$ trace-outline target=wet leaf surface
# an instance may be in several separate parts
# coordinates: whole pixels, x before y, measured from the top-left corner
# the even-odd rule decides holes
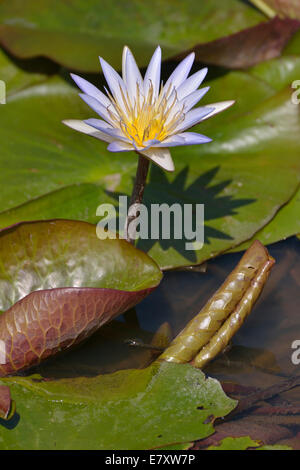
[[[234,407],[236,403],[225,395],[218,382],[210,378],[206,379],[202,372],[190,365],[165,364],[154,364],[143,370],[123,370],[110,375],[97,376],[93,378],[79,378],[44,381],[37,376],[27,377],[13,377],[0,380],[11,387],[13,398],[18,402],[19,423],[11,429],[0,426],[0,449],[6,449],[115,449],[149,449],[174,443],[187,442],[210,435],[214,431],[212,422],[216,417],[227,415]]]
[[[1,290],[0,309],[5,312],[0,316],[0,376],[11,374],[35,364],[60,351],[71,347],[89,336],[105,323],[134,306],[149,294],[159,283],[162,275],[157,265],[144,253],[136,249],[124,240],[112,239],[101,240],[97,237],[95,227],[91,224],[81,222],[61,220],[21,223],[0,232],[0,263],[1,267],[0,286]]]
[[[7,309],[19,300],[33,291],[67,287],[109,288],[127,291],[135,291],[155,287],[159,282],[162,275],[155,262],[143,252],[135,248],[125,240],[119,239],[108,239],[102,240],[97,237],[95,226],[91,224],[77,221],[57,219],[48,221],[27,222],[21,223],[0,231],[1,282],[1,310]],[[131,276],[134,271],[136,276]]]

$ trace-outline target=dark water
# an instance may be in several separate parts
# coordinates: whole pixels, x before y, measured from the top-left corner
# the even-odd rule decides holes
[[[225,255],[208,263],[207,272],[175,271],[166,273],[160,287],[132,311],[119,319],[105,326],[78,349],[39,367],[38,371],[44,376],[53,377],[70,377],[80,375],[94,375],[105,372],[110,372],[121,368],[142,367],[153,360],[151,353],[143,349],[130,347],[124,342],[129,338],[138,338],[147,343],[151,342],[153,335],[163,323],[168,322],[174,337],[200,309],[222,282],[241,257],[240,253]],[[292,238],[270,246],[269,250],[276,262],[268,282],[256,306],[234,339],[231,349],[219,357],[205,369],[205,373],[224,381],[231,381],[244,386],[267,387],[295,374],[300,374],[300,365],[293,365],[291,357],[293,352],[292,343],[300,338],[300,240]],[[283,424],[293,430],[293,436],[300,431],[300,415],[289,417],[271,417],[263,418],[269,423]],[[285,393],[281,396],[295,406],[300,406],[300,387]]]

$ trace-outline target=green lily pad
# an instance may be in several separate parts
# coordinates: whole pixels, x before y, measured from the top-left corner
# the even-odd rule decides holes
[[[25,10],[21,0],[14,0],[0,5],[0,41],[4,47],[17,56],[22,58],[46,56],[69,68],[89,72],[97,72],[99,68],[98,55],[108,58],[113,66],[119,67],[121,50],[125,44],[134,48],[139,66],[146,66],[155,47],[160,43],[163,47],[165,58],[184,51],[200,43],[204,43],[236,32],[265,20],[264,16],[259,12],[237,0],[224,0],[220,9],[218,0],[212,0],[208,2],[200,2],[196,0],[155,0],[150,3],[133,0],[72,0],[66,2],[47,0],[38,3],[33,0],[27,0]]]
[[[293,37],[286,47],[285,48],[283,52],[284,55],[298,55],[299,53],[300,36],[300,32],[298,31]]]
[[[218,445],[208,447],[207,450],[245,450],[249,448],[255,448],[261,445],[258,441],[255,441],[248,436],[243,436],[245,437],[227,437],[222,440]]]
[[[279,58],[267,61],[257,65],[249,70],[249,73],[255,78],[259,79],[270,87],[275,91],[279,91],[286,87],[291,86],[292,82],[296,79],[295,77],[299,74],[300,70],[300,58],[298,54],[293,55],[293,53],[289,54],[288,55],[285,50],[285,54]]]
[[[12,61],[3,50],[0,49],[0,79],[4,81],[6,86],[6,98],[17,92],[35,84],[42,82],[49,78],[49,74],[57,72],[57,66],[37,60],[27,62],[25,67],[24,61],[18,60]]]
[[[269,223],[259,231],[249,240],[229,251],[241,251],[248,248],[255,239],[260,240],[265,245],[271,244],[296,234],[300,232],[300,221],[299,217],[300,209],[300,188],[287,204],[283,206]]]
[[[1,265],[0,288],[0,310],[5,310],[11,307],[14,303],[30,293],[37,290],[67,287],[109,288],[132,292],[155,287],[160,282],[162,274],[155,262],[143,252],[135,248],[125,240],[117,239],[110,239],[102,240],[97,237],[94,225],[78,221],[58,220],[22,223],[0,231],[0,260]]]
[[[241,251],[248,248],[255,239],[259,239],[265,245],[274,243],[281,240],[296,234],[300,231],[300,222],[299,218],[300,204],[300,190],[296,188],[295,192],[285,205],[283,205],[273,219],[264,227],[256,233],[249,240],[229,251]],[[295,70],[300,71],[300,59],[287,55],[275,60],[273,60],[255,67],[250,71],[252,75],[265,81],[279,91],[283,87],[291,84],[294,80],[296,75],[294,75]],[[292,62],[296,68],[291,67]],[[295,110],[298,106],[294,104]]]
[[[165,363],[154,363],[147,368],[140,370],[125,370],[92,378],[79,378],[44,381],[40,376],[23,377],[14,377],[1,379],[1,383],[10,386],[12,396],[17,404],[17,414],[12,422],[6,427],[0,425],[0,449],[115,449],[131,450],[156,448],[183,442],[189,442],[206,437],[214,432],[213,421],[218,417],[227,415],[235,406],[236,402],[226,396],[217,380],[205,377],[203,373],[189,365]]]
[[[188,443],[185,443],[172,445],[161,448],[159,449],[162,450],[190,450],[194,443],[192,442]]]
[[[292,448],[288,446],[284,445],[261,445],[261,442],[252,439],[248,436],[241,437],[229,437],[225,438],[221,441],[220,441],[219,445],[213,446],[208,447],[207,450],[246,450],[250,448],[257,450],[292,450]]]
[[[40,222],[22,223],[0,231],[0,310],[5,311],[0,317],[0,377],[35,365],[47,358],[78,343],[89,336],[105,323],[134,306],[149,294],[160,282],[162,275],[161,271],[153,260],[124,240],[114,239],[99,240],[94,225],[76,221],[54,220]]]

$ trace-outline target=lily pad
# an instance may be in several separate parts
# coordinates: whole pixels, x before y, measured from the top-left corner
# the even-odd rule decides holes
[[[261,444],[257,441],[255,441],[248,436],[243,436],[245,437],[229,437],[225,438],[217,445],[208,447],[207,450],[245,450],[249,448],[255,448],[260,446]]]
[[[33,0],[27,0],[25,10],[21,0],[13,0],[8,3],[2,3],[0,7],[0,43],[17,57],[26,58],[40,56],[46,56],[69,68],[89,72],[98,72],[98,55],[108,57],[114,67],[120,67],[120,52],[125,44],[134,47],[139,66],[145,66],[158,43],[163,46],[165,58],[184,51],[198,44],[231,34],[264,21],[265,17],[259,12],[237,0],[223,0],[221,9],[218,0],[200,2],[196,0],[187,0],[183,2],[179,0],[155,0],[150,3],[133,0],[72,0],[66,2],[47,0],[38,3]]]
[[[259,24],[230,35],[215,40],[207,43],[194,46],[193,49],[196,55],[196,59],[203,63],[221,66],[232,69],[237,69],[246,68],[275,57],[279,56],[286,45],[300,27],[300,21],[286,18],[282,19],[276,17],[268,22]],[[185,53],[178,56],[182,59]],[[244,45],[241,49],[241,43]]]
[[[292,38],[291,40],[286,47],[283,52],[283,54],[290,55],[298,55],[299,53],[300,36],[300,32],[298,31]]]
[[[224,439],[217,445],[208,447],[207,450],[246,450],[250,448],[257,450],[292,450],[292,448],[288,446],[284,445],[261,445],[261,442],[251,439],[248,435],[243,437],[228,437]]]
[[[23,60],[17,60],[13,61],[4,51],[0,49],[0,79],[4,81],[6,86],[6,98],[17,92],[35,84],[42,82],[50,77],[48,76],[57,72],[58,67],[46,61],[38,60],[26,61],[26,65]]]
[[[299,216],[300,210],[300,190],[298,190],[288,203],[282,207],[271,221],[271,222],[259,231],[249,240],[229,251],[241,251],[245,249],[256,239],[260,240],[264,245],[271,244],[296,234],[300,232],[300,220]]]
[[[184,442],[189,442],[206,437],[214,432],[213,421],[218,417],[227,415],[235,406],[236,402],[226,396],[217,380],[205,377],[203,373],[189,365],[163,364],[154,363],[147,368],[140,370],[125,370],[92,378],[79,378],[44,381],[40,376],[1,378],[1,383],[10,386],[13,399],[17,402],[17,410],[18,414],[7,428],[0,425],[0,449],[115,449],[133,450],[154,448]]]
[[[39,222],[21,223],[0,232],[0,264],[1,268],[0,281],[0,310],[5,311],[0,317],[0,376],[7,375],[36,364],[42,360],[60,351],[71,347],[89,336],[102,325],[135,305],[150,293],[160,282],[162,274],[155,262],[144,253],[136,249],[125,240],[113,239],[99,240],[94,225],[82,222],[59,220]]]

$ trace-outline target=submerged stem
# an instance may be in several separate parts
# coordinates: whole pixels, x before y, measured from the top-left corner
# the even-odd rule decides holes
[[[139,157],[134,186],[130,202],[130,205],[125,225],[125,237],[127,241],[133,244],[135,240],[135,230],[130,229],[130,225],[132,228],[132,222],[137,218],[138,214],[137,206],[142,203],[144,191],[146,184],[146,180],[148,172],[149,166],[149,160],[138,152]]]

